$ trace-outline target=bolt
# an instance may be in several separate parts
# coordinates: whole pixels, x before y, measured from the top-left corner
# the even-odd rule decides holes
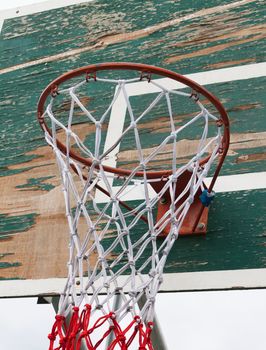
[[[199,223],[197,227],[199,230],[203,230],[205,228],[205,224],[203,223]]]
[[[167,203],[167,199],[163,197],[160,199],[160,203],[162,204],[166,204]]]

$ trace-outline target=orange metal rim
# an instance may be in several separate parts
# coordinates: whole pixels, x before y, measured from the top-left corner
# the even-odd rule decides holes
[[[39,99],[37,110],[37,115],[41,128],[51,135],[51,131],[43,118],[45,103],[48,97],[54,92],[55,88],[58,89],[60,85],[66,81],[76,77],[84,75],[84,80],[91,73],[97,80],[97,72],[107,70],[134,70],[143,73],[155,74],[175,80],[189,87],[194,91],[202,95],[209,100],[219,113],[223,129],[222,149],[218,164],[211,184],[209,190],[211,190],[220,170],[229,147],[230,138],[229,123],[228,116],[223,106],[216,96],[215,96],[206,89],[197,83],[182,75],[163,68],[153,66],[145,64],[121,62],[111,62],[107,63],[104,63],[82,67],[64,74],[52,81],[44,90]],[[147,178],[152,179],[171,176],[172,172],[171,170],[161,170],[159,171],[147,171]],[[107,166],[103,166],[105,171],[122,176],[127,176],[131,174],[131,171],[126,169]],[[88,167],[90,167],[92,163],[92,159],[82,157],[71,150],[69,156],[72,158]],[[61,152],[66,153],[66,146],[57,139],[57,145]],[[138,171],[134,176],[142,177],[144,172]],[[201,161],[201,166],[208,161],[209,157],[207,157]]]

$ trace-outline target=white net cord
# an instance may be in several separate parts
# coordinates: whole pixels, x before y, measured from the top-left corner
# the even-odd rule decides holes
[[[98,121],[82,103],[77,92],[81,85],[91,83],[85,80],[69,88],[60,91],[60,94],[70,97],[67,126],[60,122],[53,113],[53,104],[57,96],[52,96],[43,116],[50,120],[52,133],[45,132],[46,141],[53,148],[61,175],[69,232],[69,253],[67,282],[60,298],[58,314],[50,336],[50,349],[79,349],[82,342],[90,349],[100,349],[110,334],[114,333],[114,339],[108,347],[109,350],[122,349],[153,349],[150,337],[154,315],[155,299],[163,279],[163,272],[167,257],[178,236],[184,220],[199,189],[204,190],[204,181],[214,160],[218,157],[222,139],[220,127],[212,139],[208,135],[209,122],[219,120],[207,110],[194,94],[166,89],[157,82],[150,80],[160,91],[141,115],[135,116],[127,90],[127,85],[140,79],[118,80],[97,78],[97,83],[113,84],[117,87],[110,104]],[[138,125],[162,99],[166,100],[171,131],[148,155],[143,151]],[[128,176],[117,176],[105,170],[105,160],[112,155],[117,146],[130,132],[134,134],[137,159]],[[109,149],[103,151],[103,126],[113,106],[118,98],[123,98],[126,104],[130,122]],[[177,161],[177,144],[179,135],[182,131],[198,121],[203,125],[196,152],[186,164],[180,165]],[[172,108],[172,99],[177,95],[189,100],[198,106],[199,111],[180,127],[176,128]],[[74,111],[77,107],[95,127],[94,149],[90,149],[73,130]],[[170,144],[172,148],[170,169],[172,174],[162,179],[149,178],[149,164]],[[141,188],[144,198],[133,207],[124,205],[123,198],[134,186]],[[156,208],[167,192],[170,198],[169,208],[160,219],[156,221]],[[70,157],[73,144],[79,149],[83,156],[92,160],[91,166],[87,168],[80,162]],[[190,173],[187,183],[176,197],[179,178],[185,173]],[[65,140],[66,153],[62,152],[57,146],[58,129]],[[98,203],[96,193],[101,190],[109,194],[105,204]],[[164,182],[160,190],[151,194],[151,187],[158,181]],[[120,305],[114,311],[113,304],[115,294],[120,296]],[[119,182],[119,189],[115,190],[111,183],[116,178]],[[66,324],[66,316],[73,312],[70,324]],[[160,238],[166,227],[169,227],[169,234]],[[145,303],[140,307],[138,302],[145,295]],[[201,161],[209,155],[203,167]],[[141,236],[135,233],[141,229]]]

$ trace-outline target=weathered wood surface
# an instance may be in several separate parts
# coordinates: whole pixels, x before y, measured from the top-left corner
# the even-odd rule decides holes
[[[66,270],[67,252],[65,211],[58,174],[53,155],[45,144],[42,133],[36,120],[36,108],[38,97],[45,86],[53,79],[64,72],[88,64],[110,61],[126,61],[147,63],[168,68],[183,74],[265,61],[265,30],[263,1],[244,0],[240,1],[179,2],[173,1],[148,1],[143,6],[143,1],[118,1],[100,1],[62,8],[32,15],[6,20],[2,29],[0,43],[0,68],[1,169],[0,187],[1,191],[0,216],[0,278],[35,278],[64,277]],[[265,190],[219,193],[210,211],[208,236],[179,240],[169,258],[166,272],[189,271],[202,271],[266,267],[266,224],[265,211],[266,195]],[[266,170],[265,111],[265,76],[254,80],[243,80],[213,85],[209,89],[220,97],[229,114],[232,127],[232,142],[222,175],[262,171]],[[158,125],[160,119],[146,127],[152,138],[162,131]],[[121,161],[129,156],[121,152]]]

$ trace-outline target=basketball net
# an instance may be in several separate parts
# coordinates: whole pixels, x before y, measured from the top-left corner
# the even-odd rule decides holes
[[[52,93],[42,118],[50,121],[51,132],[45,131],[46,142],[53,148],[61,176],[69,230],[67,234],[69,247],[68,274],[67,281],[60,297],[58,313],[49,338],[50,342],[49,350],[58,349],[101,349],[105,345],[109,350],[130,349],[153,350],[151,335],[153,327],[154,311],[156,296],[163,281],[163,272],[167,257],[179,234],[181,226],[198,191],[206,189],[204,181],[214,160],[219,156],[219,151],[222,147],[221,129],[217,117],[210,113],[195,94],[180,91],[168,90],[150,77],[148,82],[159,90],[151,104],[139,115],[135,115],[127,91],[127,84],[140,80],[138,79],[120,80],[99,78],[95,79],[84,79],[69,88]],[[154,146],[148,154],[143,150],[138,127],[140,123],[161,99],[165,99],[168,111],[168,120],[171,126],[171,130],[158,145]],[[79,88],[85,84],[112,84],[116,86],[112,101],[100,119],[96,120],[93,115],[82,103],[78,93]],[[126,104],[130,122],[123,132],[108,149],[102,150],[102,131],[108,115],[118,97],[123,99]],[[130,132],[134,134],[134,143],[137,153],[137,160],[127,174],[117,175],[106,169],[105,162],[122,140]],[[177,140],[181,131],[200,121],[202,126],[196,152],[184,165],[177,164]],[[94,149],[88,148],[84,142],[73,130],[74,121],[73,112],[78,108],[95,127]],[[198,112],[190,118],[182,126],[176,127],[172,109],[172,101],[177,95],[190,101],[198,107]],[[149,175],[149,164],[171,144],[170,174],[157,178]],[[58,93],[67,97],[69,101],[68,120],[66,126],[57,120],[53,108]],[[154,216],[158,204],[163,200],[166,193],[170,196],[170,207],[158,221]],[[132,208],[122,199],[137,187],[143,196]],[[91,160],[89,168],[70,156],[73,143],[83,156]],[[180,177],[185,173],[190,173],[187,183],[177,197],[176,192]],[[218,122],[215,135],[210,139],[208,131],[210,121]],[[58,146],[58,136],[66,141],[64,153]],[[155,182],[161,182],[161,189],[156,192],[150,190]],[[106,196],[104,204],[97,199],[100,192]],[[169,232],[164,238],[160,238],[166,227],[170,227]],[[114,305],[115,296],[119,298],[119,303]],[[119,186],[112,186],[115,180]]]

